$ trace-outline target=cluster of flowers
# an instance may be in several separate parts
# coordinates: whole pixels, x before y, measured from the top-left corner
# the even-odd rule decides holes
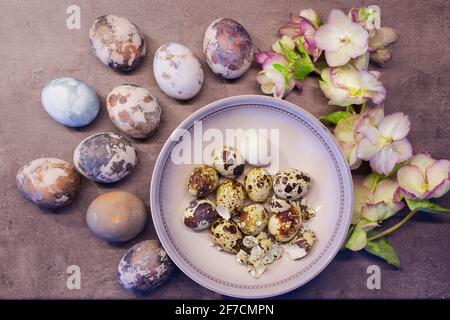
[[[310,9],[300,11],[299,16],[290,15],[290,22],[280,28],[281,38],[272,46],[273,52],[261,51],[255,56],[262,68],[257,77],[263,92],[282,99],[295,87],[301,89],[304,78],[312,72],[320,75],[319,86],[331,104],[347,108],[325,116],[320,119],[335,126],[334,135],[352,169],[357,169],[364,161],[368,161],[373,172],[362,181],[354,182],[355,196],[352,224],[345,247],[354,251],[363,249],[382,258],[394,265],[399,265],[399,260],[389,243],[382,237],[396,229],[410,218],[416,211],[449,212],[429,200],[443,196],[450,190],[450,160],[434,160],[429,153],[413,154],[413,149],[407,138],[411,124],[407,115],[397,112],[385,116],[383,103],[387,91],[379,80],[380,72],[368,70],[370,61],[383,67],[392,58],[392,50],[388,47],[397,40],[397,33],[390,27],[381,27],[380,7],[374,6],[352,8],[347,15],[339,10],[331,10],[326,23],[322,23],[314,10]],[[373,229],[407,205],[412,211],[400,223],[380,233],[376,233]]]

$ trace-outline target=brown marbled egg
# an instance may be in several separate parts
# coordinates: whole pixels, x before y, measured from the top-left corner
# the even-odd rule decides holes
[[[216,190],[219,184],[219,175],[216,170],[212,167],[207,165],[199,165],[194,168],[192,172],[189,176],[187,182],[187,188],[190,194],[197,197],[204,197],[210,194]]]
[[[89,206],[86,213],[86,221],[91,231],[99,237],[107,241],[114,242],[121,242],[129,240],[135,237],[142,231],[146,224],[147,220],[147,212],[144,203],[135,195],[131,193],[123,191],[113,191],[98,196]]]
[[[227,79],[234,79],[243,75],[251,66],[253,59],[253,45],[251,37],[245,28],[237,22],[229,18],[220,18],[211,23],[207,29],[204,36],[203,49],[208,65],[215,74]]]
[[[134,70],[140,63],[143,59],[146,53],[146,44],[144,38],[140,33],[136,25],[135,25],[125,18],[113,15],[104,15],[95,20],[90,30],[89,35],[93,52],[102,63],[109,66],[115,70],[123,72],[128,72]]]
[[[134,138],[145,138],[154,133],[159,126],[161,118],[162,110],[157,100],[147,89],[133,85],[121,85],[112,90],[107,97],[106,104],[110,119],[117,128],[126,134]]]
[[[215,203],[209,199],[203,198],[205,199],[195,199],[191,200],[185,209],[183,214],[183,218],[184,224],[188,227],[198,231],[208,228],[218,216],[218,214],[215,208]]]
[[[135,245],[126,252],[119,263],[118,268],[118,276],[120,284],[128,290],[137,291],[149,291],[159,286],[167,280],[174,268],[173,264],[165,251],[157,240],[146,240]]]
[[[51,209],[56,209],[64,206],[72,202],[76,196],[78,189],[80,179],[74,167],[65,161],[53,158],[40,158],[32,161],[21,168],[18,172],[16,178],[18,189],[25,198],[39,206]]]
[[[271,235],[278,241],[282,242],[286,242],[292,239],[299,231],[302,225],[302,214],[296,207],[291,207],[285,211],[276,213],[271,216],[269,220],[268,226],[268,230]]]

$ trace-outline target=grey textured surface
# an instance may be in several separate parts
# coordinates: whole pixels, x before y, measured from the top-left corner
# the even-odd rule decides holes
[[[232,82],[221,80],[213,75],[204,61],[201,48],[204,30],[216,18],[229,17],[239,21],[250,32],[256,48],[268,49],[277,36],[278,27],[287,20],[290,11],[313,7],[324,17],[333,8],[349,9],[355,3],[372,4],[366,1],[193,1],[72,1],[0,1],[1,19],[0,23],[1,63],[0,84],[2,117],[0,125],[0,298],[135,298],[134,294],[128,292],[119,285],[116,276],[117,265],[124,252],[136,242],[157,237],[151,222],[136,240],[120,245],[111,245],[95,237],[88,229],[84,220],[86,208],[95,197],[103,192],[122,189],[136,193],[147,205],[151,173],[160,148],[176,126],[192,112],[212,101],[233,95],[261,93],[255,79],[259,68],[255,65],[243,78]],[[437,158],[450,158],[449,98],[450,84],[450,61],[448,54],[450,39],[450,7],[447,1],[386,1],[377,1],[382,10],[382,25],[394,27],[400,34],[400,41],[394,45],[394,58],[382,72],[382,80],[388,92],[385,104],[387,113],[402,111],[409,115],[413,124],[410,136],[415,151],[429,151]],[[122,182],[108,186],[96,184],[83,178],[79,196],[71,206],[55,214],[38,208],[21,197],[15,185],[15,173],[24,163],[39,157],[54,157],[71,161],[74,148],[85,137],[98,131],[117,131],[108,117],[104,101],[111,88],[124,83],[132,83],[146,87],[157,97],[163,108],[163,123],[156,136],[136,143],[140,161],[133,174]],[[402,261],[402,269],[396,270],[377,259],[362,253],[343,252],[316,278],[305,286],[281,297],[297,299],[326,298],[450,298],[449,216],[420,213],[390,237]],[[125,16],[138,25],[145,35],[149,45],[147,57],[143,65],[130,75],[121,75],[104,66],[89,50],[88,31],[93,20],[102,14],[115,14]],[[52,120],[40,106],[40,91],[49,80],[64,76],[79,78],[92,85],[103,101],[99,117],[90,125],[81,129],[67,128]],[[170,41],[179,42],[187,46],[201,59],[205,72],[205,84],[200,94],[189,102],[178,102],[164,95],[157,86],[152,73],[152,55],[161,44]],[[196,284],[178,270],[168,282],[145,298],[198,299],[214,299],[223,297]],[[318,88],[317,78],[306,80],[303,95],[293,91],[287,98],[318,117],[333,110]],[[382,274],[382,290],[368,290],[366,286],[366,268],[374,263],[380,265]],[[71,3],[81,6],[81,30],[68,30],[65,25],[66,9]],[[81,290],[66,289],[66,268],[73,263],[81,267]],[[437,201],[442,205],[450,207],[450,196]],[[388,224],[397,222],[407,212],[403,211]]]

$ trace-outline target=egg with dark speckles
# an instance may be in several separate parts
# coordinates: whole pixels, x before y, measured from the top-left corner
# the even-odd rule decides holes
[[[233,179],[229,179],[222,183],[219,187],[216,194],[216,199],[217,205],[227,210],[232,215],[238,214],[240,210],[244,207],[246,195],[244,190],[244,186],[238,181]]]
[[[307,174],[297,169],[291,168],[289,169],[281,170],[274,176],[273,183],[273,189],[275,193],[279,198],[283,199],[292,200],[296,200],[306,195],[312,185],[312,181],[311,177]]]
[[[137,163],[137,154],[132,142],[122,135],[109,132],[104,132],[92,135],[83,140],[77,147],[74,152],[74,163],[78,171],[86,177],[94,181],[102,183],[111,183],[121,180],[130,174]]]
[[[159,126],[161,118],[162,110],[157,100],[147,89],[133,85],[121,85],[112,90],[107,97],[106,103],[109,116],[114,125],[120,130],[126,134],[134,138],[145,138],[152,135]]]
[[[93,121],[98,115],[100,107],[100,102],[95,90],[83,81],[70,78],[60,78],[50,81],[43,89],[41,95],[41,101],[42,105],[48,114],[56,121],[64,125],[72,127],[79,127],[87,125]]]
[[[129,72],[135,69],[142,61],[146,53],[146,44],[144,38],[140,33],[136,25],[135,25],[125,18],[113,15],[104,15],[95,20],[90,30],[89,35],[93,52],[102,63],[118,71],[125,72]]]
[[[250,199],[255,202],[264,202],[269,198],[272,191],[272,178],[270,174],[263,168],[253,168],[248,171],[245,177],[244,183],[247,194]]]
[[[120,261],[118,267],[118,276],[120,284],[125,288],[132,291],[149,291],[163,284],[170,276],[174,268],[173,264],[165,251],[157,240],[146,240],[135,245],[126,252]]]
[[[195,167],[189,176],[187,182],[187,188],[190,194],[197,197],[204,197],[210,194],[216,190],[219,184],[219,175],[216,170],[212,167],[207,165],[200,165]]]
[[[195,199],[191,200],[187,206],[184,211],[183,218],[184,224],[188,227],[198,231],[208,228],[218,216],[215,206],[214,202],[210,200],[205,198],[206,199]]]
[[[51,209],[55,209],[60,208],[71,203],[76,196],[79,186],[79,177],[74,167],[65,161],[53,158],[40,158],[32,161],[23,166],[18,172],[16,178],[16,182],[19,190],[25,198],[39,206]]]
[[[251,66],[253,59],[253,45],[251,37],[245,28],[237,22],[229,18],[220,18],[211,23],[204,34],[203,49],[208,65],[215,74],[221,76],[226,79],[234,79],[243,75]]]
[[[212,241],[219,246],[224,250],[231,253],[236,253],[240,250],[243,238],[242,234],[234,222],[225,220],[220,218],[213,223],[211,227],[211,231]]]
[[[190,49],[178,43],[168,43],[161,46],[155,53],[153,64],[153,70],[155,79],[160,88],[164,93],[173,98],[183,100],[191,99],[199,93],[203,84],[204,74],[200,63]]]
[[[251,204],[243,208],[240,213],[235,219],[235,221],[240,229],[245,235],[249,235],[256,236],[264,230],[268,224],[269,217],[263,205],[257,203]]]
[[[276,213],[271,216],[269,220],[268,226],[268,230],[271,235],[278,241],[282,242],[286,242],[290,240],[296,236],[302,225],[302,214],[296,207],[291,207],[285,211]]]
[[[137,236],[145,227],[147,220],[147,212],[144,203],[135,195],[131,193],[123,191],[115,191],[105,193],[97,197],[89,206],[86,213],[86,222],[91,231],[97,236],[109,242],[120,242],[127,241]]]
[[[245,165],[245,159],[237,149],[231,146],[226,145],[222,145],[214,149],[212,161],[214,167],[222,176],[231,178],[235,177],[236,178],[240,176],[243,173]]]

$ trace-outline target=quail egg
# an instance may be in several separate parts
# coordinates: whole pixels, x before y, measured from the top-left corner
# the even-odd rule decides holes
[[[222,145],[214,150],[213,159],[213,166],[222,176],[231,178],[232,177],[239,177],[243,173],[245,165],[245,160],[238,150],[233,147],[225,145]]]
[[[263,205],[259,204],[252,204],[243,208],[240,213],[235,219],[237,224],[240,229],[245,235],[256,236],[265,229],[268,223],[269,219],[268,215]]]
[[[316,211],[309,206],[304,198],[301,198],[297,200],[292,201],[278,198],[275,193],[271,198],[269,202],[270,213],[275,213],[282,212],[287,210],[293,206],[300,210],[302,217],[302,221],[307,221],[316,215]]]
[[[218,216],[218,215],[215,209],[215,204],[211,200],[207,199],[195,199],[190,201],[184,212],[183,217],[184,224],[188,227],[198,231],[208,228]]]
[[[292,200],[296,200],[304,196],[308,192],[311,187],[312,183],[311,177],[307,174],[297,169],[291,168],[284,170],[280,171],[275,175],[273,183],[273,188],[275,193],[279,198],[283,199]]]
[[[230,179],[221,184],[218,189],[216,195],[216,202],[218,207],[222,207],[229,211],[230,214],[233,215],[238,214],[240,210],[244,207],[245,197],[245,193],[243,185],[239,182],[235,180]]]
[[[231,253],[237,253],[241,248],[242,238],[242,234],[239,230],[237,226],[231,221],[227,221],[219,217],[211,226],[212,240],[213,242],[218,245],[224,250]]]
[[[298,233],[289,243],[284,246],[284,250],[287,252],[289,257],[293,260],[297,260],[302,258],[306,256],[311,250],[313,246],[317,240],[317,238],[313,231],[303,226]]]
[[[244,182],[245,190],[248,196],[252,201],[257,202],[262,202],[266,201],[269,197],[271,193],[272,189],[272,178],[270,174],[266,170],[262,168],[253,168],[247,172]]]
[[[210,194],[215,191],[219,183],[219,175],[213,167],[206,165],[201,165],[195,167],[188,178],[187,185],[188,192],[197,197],[204,197]]]
[[[268,228],[269,233],[278,241],[282,242],[286,242],[292,239],[297,234],[301,227],[301,213],[296,207],[292,207],[285,211],[273,214],[269,219]]]

